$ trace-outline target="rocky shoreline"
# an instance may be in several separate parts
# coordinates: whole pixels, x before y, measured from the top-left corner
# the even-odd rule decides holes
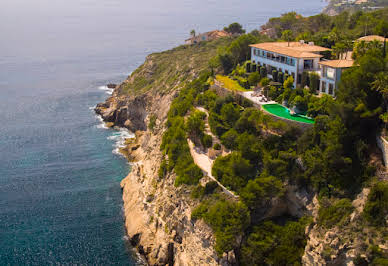
[[[191,222],[191,211],[194,203],[190,198],[190,191],[186,187],[174,187],[175,176],[172,174],[159,181],[158,171],[162,155],[160,149],[164,125],[171,101],[175,97],[175,92],[162,95],[150,92],[135,97],[121,97],[117,94],[121,87],[117,85],[112,96],[103,103],[98,104],[95,110],[110,126],[124,127],[136,133],[136,138],[128,144],[124,151],[132,163],[132,169],[128,176],[122,180],[121,185],[123,192],[125,226],[131,243],[145,259],[149,265],[196,265],[200,264],[213,265],[225,264],[219,260],[213,248],[214,239],[211,229],[202,221]],[[150,118],[150,114],[156,115],[156,124],[152,131],[147,127]]]

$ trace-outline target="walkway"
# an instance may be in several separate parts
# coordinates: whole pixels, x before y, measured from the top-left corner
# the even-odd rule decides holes
[[[199,148],[195,147],[194,143],[189,139],[187,139],[190,148],[190,152],[193,159],[196,165],[202,169],[208,177],[217,183],[219,187],[223,188],[222,189],[226,194],[235,198],[238,198],[238,196],[234,194],[235,193],[229,190],[220,183],[217,179],[212,176],[211,172],[214,161],[209,158],[206,153],[202,152]]]
[[[262,96],[254,96],[254,91],[249,91],[247,92],[241,92],[240,94],[244,97],[250,100],[255,103],[260,105],[267,104],[276,104],[276,102],[274,101],[264,101]]]

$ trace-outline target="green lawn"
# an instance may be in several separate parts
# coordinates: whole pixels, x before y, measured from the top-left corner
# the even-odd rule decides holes
[[[267,104],[262,106],[264,110],[276,116],[290,120],[291,120],[304,123],[313,124],[316,122],[312,119],[305,116],[297,115],[291,115],[288,109],[285,107],[281,105],[277,104]]]
[[[241,86],[237,81],[233,80],[226,76],[221,75],[217,75],[216,78],[219,82],[223,83],[224,87],[230,90],[235,91],[243,91],[241,92],[249,91]]]

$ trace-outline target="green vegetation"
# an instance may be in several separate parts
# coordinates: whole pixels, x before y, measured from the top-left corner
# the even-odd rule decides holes
[[[226,76],[218,75],[217,74],[216,79],[219,81],[224,85],[224,87],[232,91],[248,91],[240,85],[237,81],[233,80]]]
[[[246,228],[248,227],[250,218],[248,210],[243,203],[230,201],[224,199],[220,199],[214,202],[210,201],[206,201],[200,204],[192,213],[192,219],[196,219],[203,218],[214,230],[216,238],[216,243],[215,248],[218,254],[221,255],[227,251],[238,249],[241,244],[241,237]]]
[[[371,12],[363,12],[359,11],[354,13],[344,12],[336,16],[329,16],[325,14],[320,14],[308,17],[304,17],[294,12],[290,12],[282,15],[281,17],[271,18],[264,27],[266,29],[273,29],[272,38],[281,38],[284,31],[291,31],[293,37],[289,40],[303,40],[309,42],[311,41],[318,45],[331,48],[337,44],[340,43],[346,47],[346,41],[352,41],[362,36],[369,35],[383,35],[381,31],[385,28],[381,26],[383,21],[384,22],[388,21],[388,15],[387,8]]]
[[[288,222],[283,226],[278,225],[270,221],[264,222],[254,227],[247,240],[242,247],[242,265],[300,265],[300,259],[304,252],[304,248],[306,244],[305,232],[305,226],[310,222],[309,219],[303,218],[295,222]]]
[[[236,22],[231,24],[227,27],[224,27],[224,31],[234,34],[241,34],[245,33],[245,31],[242,26],[242,25]]]
[[[368,200],[365,206],[363,214],[366,220],[371,224],[377,226],[387,226],[386,220],[388,213],[388,184],[385,182],[377,182],[372,188],[368,197]]]
[[[177,177],[175,181],[176,185],[186,184],[195,185],[203,175],[202,171],[194,162],[191,156],[189,147],[187,141],[187,137],[203,132],[204,125],[202,120],[206,114],[196,111],[189,117],[186,124],[184,118],[188,111],[192,110],[194,100],[201,90],[206,90],[209,86],[208,81],[209,73],[204,73],[197,79],[189,84],[183,89],[181,91],[178,97],[172,103],[168,114],[167,129],[163,136],[163,140],[161,145],[161,149],[168,158],[168,166],[163,165],[163,169],[159,170],[159,176],[165,176],[165,168],[175,171]]]
[[[233,40],[232,38],[222,38],[213,41],[201,42],[195,45],[183,45],[170,50],[158,53],[154,53],[148,56],[144,64],[142,65],[133,72],[127,82],[120,89],[120,94],[125,94],[137,95],[151,90],[160,92],[171,91],[181,87],[181,83],[191,79],[203,70],[207,69],[209,66],[209,60],[213,57],[217,55],[217,52],[220,47],[228,46]]]
[[[351,218],[349,217],[353,210],[354,209],[352,205],[350,200],[345,198],[337,201],[332,204],[326,201],[321,201],[321,205],[319,210],[319,214],[318,223],[319,224],[327,228],[331,228],[334,226],[341,225],[346,222]]]
[[[151,131],[153,131],[156,124],[157,116],[154,114],[153,113],[150,117],[148,127]]]
[[[217,54],[213,54],[208,64],[210,71],[184,86],[171,105],[161,147],[164,157],[159,172],[160,179],[173,170],[176,174],[176,185],[191,184],[192,197],[198,200],[198,205],[192,213],[192,219],[202,219],[212,227],[216,238],[216,251],[220,254],[233,250],[240,265],[299,265],[306,241],[304,230],[310,219],[284,218],[282,224],[276,219],[260,221],[273,199],[283,197],[288,184],[316,191],[323,206],[319,209],[318,225],[324,230],[335,226],[346,227],[350,222],[350,215],[353,211],[352,200],[364,185],[368,183],[375,174],[375,168],[370,159],[370,151],[374,149],[376,133],[380,132],[387,124],[388,85],[387,80],[388,58],[383,46],[375,44],[357,44],[355,58],[358,67],[350,68],[342,74],[342,80],[335,99],[329,96],[316,97],[316,92],[318,76],[310,73],[304,74],[303,81],[311,89],[293,88],[293,77],[281,72],[273,72],[275,80],[284,85],[275,87],[266,76],[266,69],[247,61],[250,55],[249,44],[270,40],[254,32],[234,38],[229,43],[222,39]],[[378,33],[386,28],[380,22],[388,19],[387,9],[370,13],[342,14],[332,17],[321,15],[305,18],[294,13],[289,13],[269,21],[265,27],[274,29],[274,38],[282,37],[288,41],[304,39],[333,49],[333,53],[324,56],[334,57],[351,48],[352,41],[365,33]],[[251,86],[261,84],[270,98],[292,109],[297,113],[305,114],[315,119],[314,125],[303,132],[283,121],[277,121],[253,107],[251,102],[238,95],[219,96],[209,86],[215,77],[232,90],[244,91]],[[203,173],[194,163],[186,140],[190,138],[205,147],[212,147],[211,137],[204,133],[204,114],[196,110],[193,106],[201,106],[208,110],[208,120],[211,131],[230,152],[225,156],[217,156],[211,172],[216,179],[241,197],[230,200],[213,181],[204,186],[197,184]],[[381,180],[373,187],[360,222],[368,226],[384,226],[387,213],[387,183]],[[386,256],[376,249],[370,249],[368,262],[383,263]],[[365,27],[365,19],[374,25]],[[214,149],[221,149],[220,145],[214,144]]]

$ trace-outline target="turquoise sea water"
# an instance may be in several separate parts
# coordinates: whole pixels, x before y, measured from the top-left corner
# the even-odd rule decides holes
[[[235,21],[239,21],[250,30],[262,24],[269,18],[294,9],[306,15],[318,13],[325,4],[319,0],[274,0],[270,2],[248,0],[244,2],[233,0],[168,1],[98,0],[0,0],[0,232],[0,265],[133,265],[137,263],[125,237],[120,182],[131,169],[123,158],[112,152],[125,132],[104,129],[91,108],[109,96],[102,86],[108,83],[121,81],[142,62],[148,53],[171,48],[183,42],[192,28],[200,32],[218,28]]]

